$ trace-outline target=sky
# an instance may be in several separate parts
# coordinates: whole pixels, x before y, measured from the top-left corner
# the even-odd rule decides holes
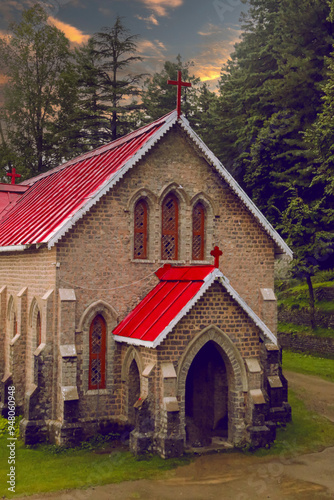
[[[37,3],[44,7],[49,16],[49,22],[55,25],[64,32],[74,46],[85,43],[90,36],[104,27],[111,27],[114,23],[117,15],[122,16],[124,25],[134,34],[140,35],[137,45],[139,54],[144,59],[138,72],[153,73],[161,70],[165,60],[175,61],[176,55],[181,54],[183,62],[194,61],[193,74],[207,82],[212,91],[216,89],[222,65],[226,62],[241,34],[239,21],[241,12],[247,8],[241,0],[36,0],[0,0],[0,36],[5,33],[10,22],[19,22],[22,10]]]

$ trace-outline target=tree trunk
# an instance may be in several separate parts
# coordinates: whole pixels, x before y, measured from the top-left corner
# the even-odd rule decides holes
[[[310,316],[310,318],[311,328],[314,330],[316,326],[315,317],[315,303],[313,286],[311,278],[311,276],[307,276],[306,279],[308,287],[309,293]]]

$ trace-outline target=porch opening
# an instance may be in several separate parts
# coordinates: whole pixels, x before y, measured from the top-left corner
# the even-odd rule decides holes
[[[226,367],[221,355],[218,350],[215,342],[209,340],[201,349],[195,357],[189,369],[186,381],[185,406],[186,426],[187,443],[192,446],[207,446],[211,444],[213,437],[228,438],[228,383]]]

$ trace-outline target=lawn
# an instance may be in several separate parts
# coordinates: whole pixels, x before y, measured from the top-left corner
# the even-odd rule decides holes
[[[299,353],[283,350],[283,368],[287,370],[294,371],[300,373],[317,376],[329,381],[334,382],[334,359],[330,359],[314,356],[307,354]]]
[[[41,446],[35,449],[26,448],[19,441],[16,451],[16,495],[8,491],[5,481],[1,481],[0,488],[0,496],[4,495],[10,499],[20,495],[38,493],[71,488],[83,488],[93,485],[99,485],[139,479],[148,479],[156,477],[177,466],[189,463],[189,456],[178,459],[164,460],[156,456],[151,457],[145,460],[137,460],[130,452],[116,451],[109,453],[101,453],[101,450],[94,451],[88,450],[78,450],[55,454],[54,447]],[[0,477],[4,478],[9,471],[9,466],[7,462],[8,453],[6,437],[1,437],[0,442]]]

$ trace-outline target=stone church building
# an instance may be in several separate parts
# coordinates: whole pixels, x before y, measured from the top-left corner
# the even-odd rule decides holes
[[[6,414],[9,386],[15,386],[16,404],[23,414],[21,433],[27,444],[47,440],[59,444],[73,444],[99,430],[130,429],[130,447],[136,454],[148,450],[166,457],[181,455],[186,447],[214,446],[222,442],[237,447],[249,442],[260,447],[274,440],[277,422],[289,421],[291,413],[287,398],[287,385],[281,371],[281,357],[276,335],[276,299],[274,293],[274,260],[284,254],[292,257],[290,249],[222,165],[191,128],[184,116],[175,111],[128,135],[17,185],[1,184],[0,189],[0,351],[1,411]]]

